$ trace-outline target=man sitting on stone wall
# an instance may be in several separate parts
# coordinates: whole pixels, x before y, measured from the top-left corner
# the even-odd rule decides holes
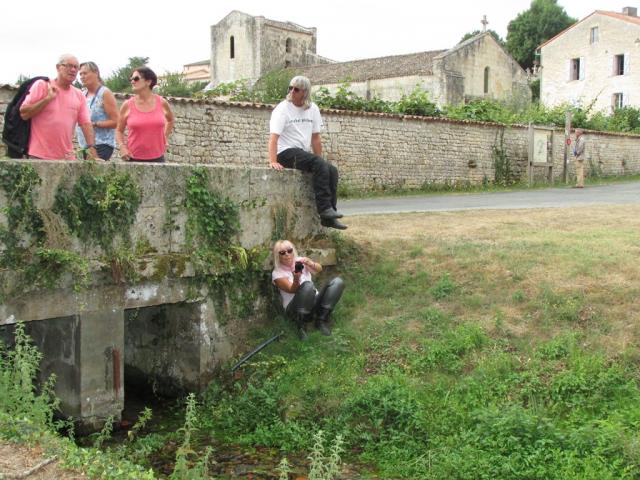
[[[295,168],[313,174],[313,185],[317,209],[323,226],[338,229],[347,229],[338,219],[344,216],[337,211],[337,196],[338,174],[337,168],[322,157],[322,145],[320,135],[322,121],[319,109],[310,99],[311,85],[309,79],[303,76],[296,76],[291,80],[287,97],[273,110],[270,122],[269,159],[271,168],[279,171],[285,168]]]

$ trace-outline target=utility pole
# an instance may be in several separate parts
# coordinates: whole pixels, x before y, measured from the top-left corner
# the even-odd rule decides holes
[[[571,142],[571,136],[570,138],[571,130],[572,113],[569,109],[565,115],[565,136],[564,149],[563,172],[563,182],[567,184],[568,170],[568,160]]]

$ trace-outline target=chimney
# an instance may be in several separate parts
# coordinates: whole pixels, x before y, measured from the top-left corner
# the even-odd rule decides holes
[[[637,8],[635,7],[623,7],[622,12],[625,15],[633,17],[637,17]]]

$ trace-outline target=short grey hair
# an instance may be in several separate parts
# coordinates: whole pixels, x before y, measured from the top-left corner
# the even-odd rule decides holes
[[[74,55],[69,53],[65,53],[60,56],[56,65],[57,66],[67,63],[67,61],[71,58],[77,60],[77,57]]]
[[[292,87],[296,87],[304,91],[303,101],[304,103],[303,108],[306,109],[310,108],[311,104],[311,82],[307,77],[303,76],[296,76],[291,79],[289,86]],[[288,92],[286,99],[291,102],[292,101],[291,92]]]

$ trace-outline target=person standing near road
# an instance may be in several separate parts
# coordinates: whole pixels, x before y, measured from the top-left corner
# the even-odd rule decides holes
[[[20,108],[20,115],[23,120],[31,120],[31,130],[28,148],[29,158],[46,159],[61,159],[72,160],[76,159],[73,144],[73,134],[77,123],[80,127],[87,143],[87,153],[89,158],[97,158],[97,153],[95,147],[95,135],[91,124],[90,115],[83,93],[73,85],[80,67],[76,56],[65,54],[60,57],[56,65],[57,77],[51,81],[37,80],[31,87]]]
[[[584,159],[585,141],[583,135],[583,130],[578,128],[575,131],[576,138],[575,143],[573,148],[573,152],[575,160],[576,180],[576,184],[574,188],[584,188]]]
[[[311,87],[309,79],[303,76],[296,76],[290,82],[286,99],[276,106],[272,113],[270,123],[270,134],[268,148],[270,167],[278,171],[284,168],[293,168],[312,173],[316,207],[323,226],[338,229],[345,229],[348,227],[337,220],[343,216],[337,210],[338,169],[322,157],[322,144],[320,136],[322,121],[319,109],[310,99]]]

